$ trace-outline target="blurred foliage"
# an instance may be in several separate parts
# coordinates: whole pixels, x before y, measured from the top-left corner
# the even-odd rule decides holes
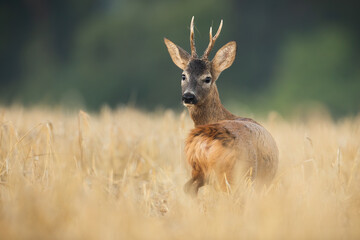
[[[234,65],[223,73],[218,83],[222,99],[235,108],[246,105],[254,111],[260,111],[274,109],[286,114],[300,106],[310,107],[316,102],[330,109],[335,116],[356,113],[360,110],[360,74],[359,27],[360,17],[356,10],[357,2],[308,1],[296,2],[258,0],[254,1],[216,0],[187,1],[163,0],[152,1],[138,0],[111,0],[51,1],[39,0],[29,1],[21,0],[0,2],[0,68],[0,101],[4,104],[20,101],[25,104],[47,103],[52,105],[63,104],[71,106],[81,106],[96,109],[105,104],[112,106],[131,103],[149,109],[159,107],[180,107],[180,70],[172,63],[163,43],[163,37],[167,37],[185,49],[189,49],[189,24],[191,16],[195,15],[196,27],[195,33],[198,52],[207,46],[209,25],[217,28],[220,19],[224,18],[224,27],[215,49],[234,39],[238,44],[238,54]]]
[[[337,115],[342,115],[351,112],[355,112],[359,111],[360,96],[359,92],[360,88],[360,72],[358,67],[360,62],[355,60],[357,56],[354,51],[355,46],[348,34],[340,29],[334,28],[327,28],[307,36],[300,36],[296,35],[291,38],[284,47],[281,61],[275,75],[275,82],[273,86],[273,93],[275,105],[284,110],[290,105],[295,106],[300,98],[306,106],[315,102],[322,103],[327,106]]]

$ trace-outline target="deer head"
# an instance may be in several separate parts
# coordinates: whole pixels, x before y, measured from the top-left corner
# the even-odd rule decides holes
[[[164,40],[170,55],[173,61],[179,68],[183,70],[181,83],[182,89],[182,101],[185,106],[190,107],[196,105],[200,105],[207,100],[213,91],[217,91],[215,82],[221,73],[223,71],[231,66],[235,58],[236,52],[236,41],[231,41],[218,50],[214,58],[210,61],[208,58],[211,51],[221,31],[223,23],[223,19],[221,22],[217,32],[216,32],[215,36],[212,36],[212,27],[210,27],[209,35],[210,39],[209,44],[203,55],[199,58],[197,54],[194,41],[194,17],[192,17],[190,28],[190,39],[191,55],[187,52],[166,38]]]

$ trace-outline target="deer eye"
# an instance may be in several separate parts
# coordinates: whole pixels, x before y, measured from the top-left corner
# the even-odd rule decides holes
[[[211,81],[211,77],[206,77],[204,81],[206,83],[210,83]]]
[[[182,80],[184,81],[186,78],[185,74],[182,74]]]

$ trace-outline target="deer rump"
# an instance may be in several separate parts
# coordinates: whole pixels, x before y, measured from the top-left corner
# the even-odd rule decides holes
[[[198,126],[191,131],[186,140],[185,152],[187,161],[192,168],[192,182],[200,182],[194,190],[196,192],[204,183],[208,183],[212,175],[215,175],[218,185],[224,192],[227,188],[228,184],[232,185],[238,181],[250,178],[252,180],[265,183],[273,179],[277,169],[278,152],[275,141],[265,128],[253,120],[245,118],[240,118],[235,120],[224,120],[216,123]]]

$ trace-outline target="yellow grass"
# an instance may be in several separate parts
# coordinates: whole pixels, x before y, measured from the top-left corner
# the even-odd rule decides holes
[[[202,188],[197,199],[192,199],[183,193],[183,184],[189,179],[189,170],[185,164],[183,151],[185,135],[193,126],[187,114],[176,114],[171,111],[147,113],[127,108],[116,110],[103,109],[99,114],[75,113],[62,110],[27,109],[19,107],[0,108],[0,239],[198,239],[360,239],[360,117],[343,119],[337,122],[326,116],[315,116],[303,121],[286,121],[271,113],[267,119],[257,119],[272,133],[278,144],[280,152],[280,163],[278,173],[272,185],[260,192],[255,191],[249,186],[226,193],[220,193],[208,186]]]

